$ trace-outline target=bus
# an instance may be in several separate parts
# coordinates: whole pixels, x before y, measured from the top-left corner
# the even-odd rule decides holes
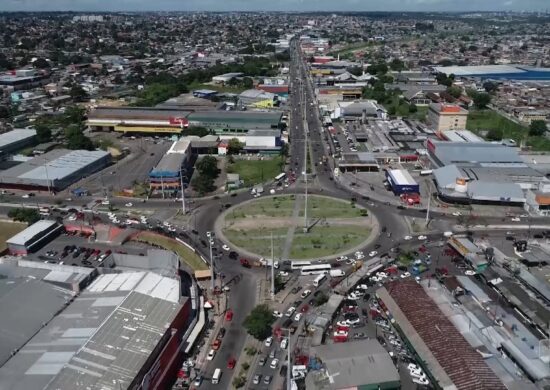
[[[291,265],[291,269],[293,270],[300,269],[300,270],[305,266],[311,266],[313,262],[309,261],[292,261]]]
[[[279,182],[285,179],[286,177],[286,173],[282,172],[284,173],[281,173],[275,177],[275,181],[278,182]]]
[[[301,268],[301,275],[314,275],[325,274],[329,273],[331,269],[331,265],[329,264],[318,264],[320,265],[315,265],[305,266]]]
[[[317,275],[313,281],[313,286],[318,287],[321,285],[326,278],[326,273],[322,273],[324,274],[319,274],[318,277]]]
[[[216,368],[212,377],[212,384],[218,384],[220,379],[221,375],[222,372],[220,368]]]

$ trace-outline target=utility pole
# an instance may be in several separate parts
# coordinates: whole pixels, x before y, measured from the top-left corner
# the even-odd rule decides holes
[[[426,215],[426,227],[427,227],[429,222],[429,218],[431,202],[431,191],[430,193],[431,188],[429,188],[428,201],[428,205]]]
[[[303,100],[304,105],[303,108],[303,114],[304,140],[304,170],[305,192],[305,198],[304,221],[304,233],[308,233],[308,221],[307,217],[308,199],[308,180],[307,176],[308,164],[307,158],[308,154],[308,130],[307,117],[306,98],[305,89],[302,89],[304,95]]]
[[[271,233],[271,299],[274,300],[275,292],[274,269],[274,254],[273,237],[273,233]]]
[[[182,205],[182,212],[184,216],[186,213],[186,209],[184,192],[183,179],[182,167],[180,165],[180,183],[181,187]]]
[[[51,184],[48,173],[47,164],[48,162],[46,158],[44,160],[44,166],[46,178],[47,187],[48,189],[48,193],[51,194]]]
[[[213,232],[207,232],[207,236],[209,240],[209,253],[211,268],[211,288],[213,292],[215,288],[215,268],[214,259],[212,253],[212,252]]]
[[[290,329],[287,329],[288,335],[287,364],[287,390],[291,390],[291,371],[292,367],[291,364],[291,336]]]

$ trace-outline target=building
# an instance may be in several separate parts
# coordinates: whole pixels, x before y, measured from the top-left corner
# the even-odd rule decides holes
[[[433,103],[429,105],[428,116],[428,121],[434,130],[442,132],[443,131],[457,129],[465,129],[468,113],[468,111],[459,106],[440,103]]]
[[[169,381],[174,378],[181,364],[181,355],[182,337],[188,327],[191,314],[191,300],[181,296],[181,281],[177,278],[164,277],[152,271],[112,273],[100,275],[74,298],[65,300],[65,309],[55,312],[54,318],[41,324],[38,329],[9,361],[0,368],[0,388],[14,390],[40,389],[71,390],[100,389],[111,390],[168,388]],[[34,298],[29,300],[29,304],[40,305]]]
[[[546,122],[548,115],[546,111],[540,110],[521,110],[518,114],[518,118],[520,121],[530,125],[532,121],[542,121]]]
[[[187,176],[187,172],[191,158],[191,139],[185,138],[175,141],[167,152],[149,174],[150,190],[159,190],[163,193],[167,191],[174,192],[181,190],[181,182],[187,183],[189,179]]]
[[[39,87],[48,83],[49,76],[39,73],[34,69],[19,69],[14,71],[0,75],[0,87],[8,88],[14,90],[22,90],[34,88]]]
[[[380,118],[385,116],[386,110],[375,101],[373,100],[357,100],[359,101],[347,102],[338,102],[339,110],[335,114],[345,121],[360,121],[365,124],[368,118]]]
[[[3,159],[7,157],[7,155],[14,153],[26,147],[34,144],[36,140],[36,130],[32,129],[15,129],[5,133],[0,134],[0,159]]]
[[[393,324],[417,359],[431,381],[437,384],[437,388],[447,389],[468,390],[484,389],[505,390],[506,388],[477,350],[473,348],[427,293],[421,284],[417,283],[413,280],[390,282],[375,292],[384,311],[387,312]],[[492,358],[487,358],[488,363]]]
[[[258,89],[249,89],[244,91],[238,95],[238,104],[242,107],[270,108],[274,106],[276,102],[276,96],[274,93],[268,92]]]
[[[448,245],[457,251],[471,266],[476,272],[483,272],[488,266],[488,262],[482,249],[481,249],[470,240],[470,238],[453,236],[447,241]]]
[[[496,80],[527,80],[531,81],[540,80],[548,80],[550,77],[550,73],[548,68],[541,68],[519,65],[475,65],[471,66],[438,66],[434,67],[434,70],[439,73],[443,73],[447,75],[453,74],[457,77],[467,77]]]
[[[140,132],[151,133],[182,133],[183,128],[187,127],[187,122],[186,118],[190,113],[190,111],[168,108],[134,107],[97,107],[88,114],[87,124],[92,131],[116,131],[126,133]]]
[[[396,169],[386,171],[386,178],[391,188],[395,195],[399,195],[407,193],[420,193],[419,184],[415,181],[407,170],[400,170]]]
[[[342,153],[342,158],[338,162],[338,167],[340,171],[345,172],[365,171],[372,172],[378,172],[380,168],[378,161],[372,153],[364,152],[357,152],[353,153]]]
[[[281,129],[283,112],[240,111],[210,111],[206,112],[197,112],[191,113],[188,117],[190,126],[199,126],[207,128],[217,134],[232,133],[244,133],[254,129]]]
[[[56,221],[48,220],[41,220],[28,227],[7,240],[6,243],[10,254],[20,256],[25,255],[38,249],[53,239],[63,230],[63,226],[58,224]]]
[[[529,213],[531,213],[542,216],[550,216],[550,193],[545,192],[533,191],[527,191],[526,195],[525,208]]]
[[[96,151],[76,150],[56,149],[1,172],[0,173],[0,187],[5,188],[60,191],[79,180],[108,166],[111,161],[111,157],[110,153],[98,150]]]
[[[320,390],[369,389],[401,389],[400,376],[388,352],[374,339],[363,340],[344,343],[338,343],[313,347],[311,353],[324,364],[324,370],[310,370],[306,378],[306,388]]]
[[[232,73],[228,73],[212,77],[212,82],[220,84],[224,84],[228,82],[232,79],[241,77],[245,74],[238,72],[234,72]]]
[[[451,142],[469,142],[467,143],[476,142],[485,142],[482,138],[468,130],[449,130],[442,133],[441,136],[445,139]]]

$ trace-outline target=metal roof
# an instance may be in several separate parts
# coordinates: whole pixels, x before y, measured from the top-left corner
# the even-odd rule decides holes
[[[417,182],[415,181],[407,170],[400,169],[396,169],[394,170],[389,170],[388,173],[391,177],[394,183],[398,185],[417,185]]]
[[[5,147],[17,142],[32,138],[36,136],[36,130],[32,129],[14,129],[14,130],[1,134],[0,135],[0,149],[5,148]]]
[[[471,199],[480,200],[521,202],[525,202],[525,196],[519,184],[512,183],[492,182],[478,180],[469,182],[467,188],[467,193]]]
[[[453,324],[441,311],[432,299],[427,295],[422,286],[414,280],[389,282],[385,287],[377,290],[377,294],[382,300],[416,351],[425,362],[429,370],[442,387],[456,386],[457,390],[474,390],[481,389],[506,390],[505,386],[486,363],[481,355],[470,345]]]
[[[49,229],[53,226],[57,224],[57,222],[53,220],[41,220],[28,227],[24,230],[18,233],[6,241],[7,244],[18,245],[24,245],[33,239],[37,235]]]
[[[384,388],[383,384],[390,382],[399,383],[400,377],[394,364],[390,356],[377,340],[373,339],[357,341],[345,343],[323,345],[323,346],[312,347],[312,354],[320,358],[332,379],[329,388],[334,389],[340,389],[370,385],[380,384]]]
[[[179,175],[183,162],[187,156],[185,154],[177,153],[171,153],[169,154],[165,154],[157,164],[152,170],[150,174],[153,175],[163,175],[166,173],[175,174]]]
[[[193,122],[210,123],[208,122],[231,124],[242,124],[243,126],[255,124],[259,125],[260,124],[270,127],[277,127],[281,120],[283,113],[276,111],[265,112],[261,111],[206,111],[204,112],[197,112],[193,113],[188,116],[189,121]]]
[[[146,107],[97,107],[87,115],[89,120],[96,120],[100,119],[109,120],[121,120],[119,121],[128,120],[168,120],[172,117],[187,117],[191,111],[175,109],[167,109],[155,107],[156,108]]]
[[[156,298],[134,291],[129,294],[109,316],[72,358],[67,362],[53,380],[49,382],[45,389],[80,389],[85,390],[94,388],[105,390],[110,389],[115,390],[128,388],[142,367],[156,347],[180,309],[180,304]]]
[[[42,326],[53,318],[57,312],[63,309],[72,297],[71,291],[62,289],[54,285],[37,280],[33,277],[22,277],[0,279],[0,307],[3,313],[0,317],[0,367],[10,358],[12,351],[20,348],[40,330]],[[3,383],[0,379],[0,389]]]
[[[512,163],[516,166],[521,167],[526,167],[526,165],[520,157],[516,148],[509,147],[499,144],[484,142],[465,143],[461,142],[453,142],[430,140],[429,142],[435,147],[433,152],[442,165],[458,164],[463,165],[474,165],[477,163],[487,163],[508,164]]]

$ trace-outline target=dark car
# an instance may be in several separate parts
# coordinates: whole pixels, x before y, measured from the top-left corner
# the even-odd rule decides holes
[[[218,338],[221,338],[219,339],[223,338],[226,332],[226,329],[222,327],[222,329],[221,327],[218,334]]]
[[[299,292],[302,288],[300,286],[296,286],[292,288],[291,293],[295,294]]]
[[[382,226],[381,232],[384,233],[387,231],[387,227],[385,225],[383,228]]]
[[[238,258],[238,253],[234,251],[230,251],[228,257],[233,260],[239,259]]]
[[[288,370],[286,365],[282,365],[284,366],[281,366],[279,373],[282,377],[285,377],[287,373],[287,369]]]

